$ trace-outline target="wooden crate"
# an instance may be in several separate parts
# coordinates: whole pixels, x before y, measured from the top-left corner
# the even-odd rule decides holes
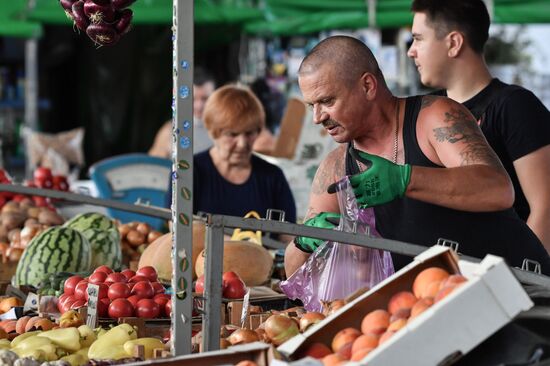
[[[13,276],[15,274],[18,262],[13,262],[9,261],[5,263],[0,263],[0,283],[10,283]]]

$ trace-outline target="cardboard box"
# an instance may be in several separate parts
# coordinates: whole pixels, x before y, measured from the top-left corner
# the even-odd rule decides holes
[[[305,347],[316,341],[330,345],[333,337],[338,331],[347,327],[360,328],[361,319],[372,310],[386,307],[391,296],[400,291],[410,291],[415,277],[423,269],[434,266],[441,267],[452,273],[461,273],[469,279],[449,295],[418,316],[382,345],[377,348],[358,364],[379,365],[448,365],[468,352],[515,317],[520,312],[531,308],[533,304],[502,258],[489,255],[480,263],[458,262],[450,248],[435,246],[417,256],[413,262],[343,308],[303,334],[297,336],[280,346],[277,350],[291,360],[295,359]]]
[[[240,346],[234,346],[226,350],[201,353],[183,356],[172,357],[147,361],[135,363],[131,364],[135,366],[147,366],[151,365],[158,366],[173,366],[177,365],[194,366],[234,365],[244,360],[249,360],[254,362],[259,366],[268,366],[273,356],[271,346],[264,343],[257,342]]]

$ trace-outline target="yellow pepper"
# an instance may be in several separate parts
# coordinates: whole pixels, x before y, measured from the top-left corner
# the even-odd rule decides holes
[[[11,343],[11,347],[13,348],[17,347],[20,342],[28,338],[35,336],[43,331],[30,331],[32,332],[27,332],[20,335],[14,338]]]
[[[37,334],[33,336],[29,337],[21,341],[14,347],[12,343],[12,349],[15,350],[26,351],[30,349],[37,349],[42,346],[45,345],[51,345],[52,341],[47,338],[40,337],[39,338]]]
[[[5,339],[0,339],[0,349],[7,349],[11,348],[11,342],[9,340]]]
[[[86,359],[88,359],[88,355],[89,347],[84,347],[86,348],[81,348],[80,350],[76,352],[76,354],[80,354],[84,356],[85,356]]]
[[[93,343],[89,348],[88,357],[90,359],[116,359],[128,357],[123,346],[126,342],[137,338],[137,333],[135,329],[128,324],[120,324],[110,330]]]
[[[72,327],[70,328],[60,328],[47,331],[40,333],[37,337],[45,338],[49,339],[58,346],[70,352],[74,352],[78,351],[81,347],[80,342],[80,334],[77,328]]]
[[[59,324],[61,328],[75,327],[79,327],[79,326],[84,324],[84,322],[81,315],[75,310],[70,310],[64,313],[63,313],[61,317],[60,316]]]
[[[144,355],[145,359],[149,359],[153,358],[154,350],[159,348],[164,350],[164,345],[159,339],[155,338],[139,338],[137,339],[128,341],[124,343],[124,348],[128,355],[132,357],[134,356],[134,350],[136,345],[140,345],[144,347]]]
[[[80,341],[81,347],[89,347],[91,344],[97,340],[97,337],[93,330],[93,329],[86,325],[80,325],[82,326],[78,327],[78,331],[80,335]]]
[[[25,357],[33,358],[39,361],[46,361],[46,356],[44,351],[43,350],[33,349],[29,349],[29,350],[17,352],[16,350],[16,354],[21,358],[27,358]]]
[[[70,363],[71,365],[72,366],[80,366],[85,365],[88,361],[87,357],[86,357],[81,354],[77,353],[62,357],[60,360],[66,361]]]
[[[96,336],[98,339],[107,333],[107,330],[101,327],[98,327],[94,329],[94,334],[95,332]]]
[[[18,346],[11,349],[21,357],[34,357],[33,352],[36,351],[41,351],[42,359],[40,360],[53,361],[58,359],[57,348],[49,339],[41,337],[35,336],[20,342]]]

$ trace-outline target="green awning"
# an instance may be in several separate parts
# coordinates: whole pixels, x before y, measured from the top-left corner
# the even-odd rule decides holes
[[[264,18],[261,10],[257,8],[248,6],[249,1],[224,1],[202,0],[195,0],[195,23],[200,25],[205,24],[238,24]],[[134,13],[133,24],[163,24],[170,25],[172,22],[173,0],[138,0],[131,7]],[[36,7],[28,15],[29,19],[47,24],[71,24],[70,20],[66,17],[58,1],[52,0],[36,0]]]
[[[250,34],[261,35],[299,35],[333,29],[354,29],[368,27],[368,1],[363,0],[203,0],[195,0],[195,24],[201,26],[231,26]],[[30,11],[26,10],[27,0],[0,0],[0,36],[35,37],[41,35],[41,24],[61,24],[71,25],[60,6],[58,0],[36,0],[36,8]],[[550,23],[550,0],[494,0],[494,23],[506,24]],[[382,28],[392,28],[411,25],[412,16],[409,10],[412,0],[378,0],[376,7],[376,26]],[[132,6],[134,13],[134,24],[165,24],[169,26],[172,22],[173,0],[138,0]]]
[[[25,19],[26,5],[26,1],[16,0],[4,0],[0,2],[0,36],[29,38],[36,37],[40,37],[42,34],[42,28],[40,23],[32,22]]]

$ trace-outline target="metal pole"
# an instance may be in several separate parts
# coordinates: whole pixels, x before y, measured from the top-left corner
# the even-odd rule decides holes
[[[172,320],[171,324],[172,352],[174,356],[183,355],[191,353],[192,312],[193,307],[192,290],[192,235],[193,209],[192,205],[193,177],[193,103],[192,99],[194,36],[194,5],[192,0],[173,0],[173,117],[172,121],[173,129],[173,160],[172,205],[173,239],[172,261],[173,265],[172,285],[173,291],[172,300]]]
[[[223,257],[224,247],[224,235],[223,216],[215,215],[208,218],[206,229],[206,247],[205,251],[206,255],[205,262],[205,301],[203,321],[203,336],[202,343],[204,351],[211,351],[218,350],[220,346],[221,306]]]
[[[25,41],[25,73],[24,118],[24,125],[29,128],[35,131],[38,129],[38,40],[35,38],[31,38]],[[27,177],[32,175],[32,167],[30,167],[28,159],[26,159],[25,168],[25,173]],[[28,9],[33,9],[36,5],[36,0],[28,0],[27,5]],[[26,145],[26,140],[22,142]]]
[[[376,6],[377,0],[367,0],[368,16],[368,24],[369,28],[375,28],[376,26]]]

